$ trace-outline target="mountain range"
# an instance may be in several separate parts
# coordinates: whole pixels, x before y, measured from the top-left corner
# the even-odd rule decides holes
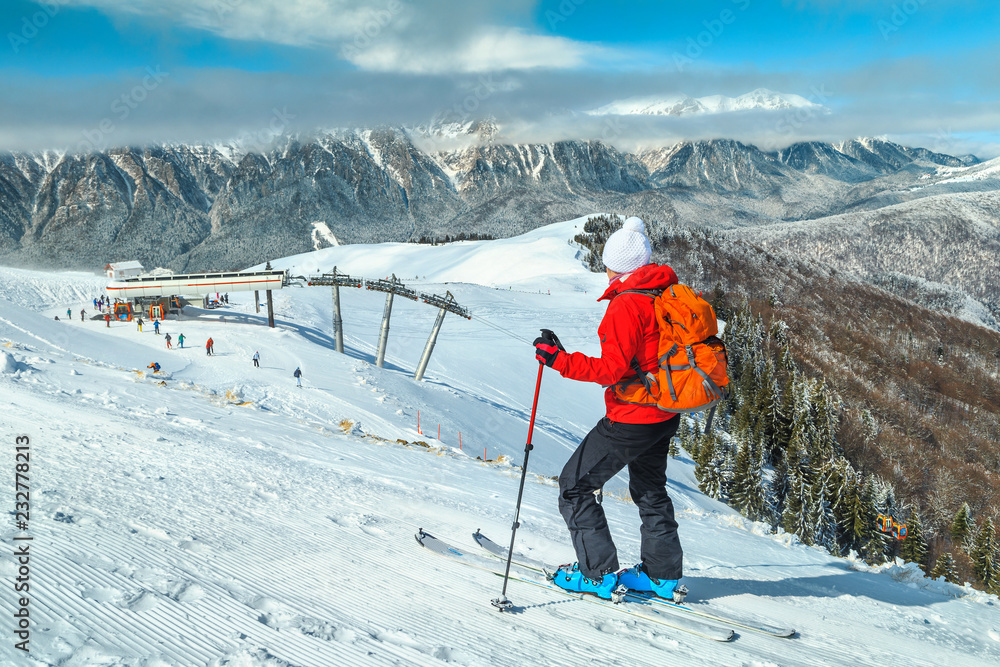
[[[150,268],[160,266],[179,271],[238,269],[274,258],[339,243],[434,240],[463,233],[507,237],[553,222],[601,211],[635,214],[667,224],[722,230],[821,259],[828,256],[876,281],[897,273],[961,289],[1000,318],[1000,278],[992,257],[1000,256],[1000,233],[996,216],[1000,161],[951,156],[874,137],[836,143],[804,142],[771,152],[735,140],[683,141],[671,146],[625,151],[599,141],[572,140],[531,144],[495,144],[496,125],[482,121],[463,128],[471,142],[462,147],[439,151],[429,131],[390,127],[331,131],[296,137],[262,152],[244,151],[233,145],[158,145],[116,148],[79,155],[48,152],[0,153],[0,264],[98,271],[106,262],[137,259]]]

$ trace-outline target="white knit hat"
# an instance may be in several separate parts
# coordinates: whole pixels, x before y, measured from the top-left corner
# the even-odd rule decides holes
[[[631,217],[626,219],[621,229],[613,233],[606,242],[602,255],[602,261],[607,268],[616,273],[628,273],[650,263],[651,247],[646,235],[643,221],[637,217]]]

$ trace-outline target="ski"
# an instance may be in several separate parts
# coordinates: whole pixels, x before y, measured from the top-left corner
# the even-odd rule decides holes
[[[674,612],[697,616],[710,621],[736,626],[742,629],[774,637],[789,638],[796,634],[796,629],[784,628],[750,619],[734,617],[700,609],[661,598],[654,594],[629,590],[625,595],[625,600],[641,600]],[[506,562],[509,549],[494,542],[478,530],[472,536],[480,546],[494,558]],[[551,569],[538,561],[516,554],[511,562],[521,568],[546,575]]]
[[[727,642],[734,639],[736,633],[730,628],[721,628],[697,619],[687,619],[663,613],[646,601],[635,599],[616,603],[591,595],[566,590],[547,582],[540,581],[512,572],[508,579],[540,588],[569,597],[601,605],[632,617],[716,641]],[[462,564],[503,577],[504,573],[502,568],[495,566],[495,561],[489,558],[483,558],[455,547],[420,529],[415,536],[418,543],[428,550]]]

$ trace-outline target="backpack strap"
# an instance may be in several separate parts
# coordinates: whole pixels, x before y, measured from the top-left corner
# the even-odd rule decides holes
[[[637,379],[645,388],[648,392],[652,393],[653,384],[649,373],[642,371],[637,359],[634,355],[630,362],[630,367],[636,376],[628,376],[611,385],[605,386],[619,386],[624,387],[635,383]],[[650,289],[631,289],[619,292],[613,298],[630,293],[642,294],[650,297],[654,299],[660,296],[664,290]]]
[[[653,298],[657,298],[662,294],[664,290],[648,289],[631,289],[627,290],[624,290],[615,294],[615,297],[625,294],[632,293],[644,294]]]

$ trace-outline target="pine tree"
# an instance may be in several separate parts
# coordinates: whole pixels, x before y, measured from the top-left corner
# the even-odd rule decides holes
[[[810,398],[815,414],[814,420],[816,441],[814,452],[822,458],[832,458],[837,450],[835,435],[838,418],[838,407],[831,393],[826,386],[824,381],[813,385]]]
[[[874,475],[869,475],[863,484],[851,471],[850,477],[844,484],[845,490],[843,502],[845,518],[842,527],[841,545],[846,550],[853,550],[868,563],[875,565],[885,562],[885,541],[875,524],[878,517],[878,510],[875,505],[877,492]]]
[[[855,517],[854,536],[858,546],[858,553],[870,564],[876,565],[885,562],[885,540],[876,527],[876,521],[879,513],[877,508],[878,482],[874,475],[869,475],[859,490],[858,505]]]
[[[775,465],[770,482],[770,490],[769,494],[771,501],[772,528],[775,528],[781,524],[781,517],[784,511],[790,487],[790,478],[788,472],[787,457],[783,457],[781,461]]]
[[[694,462],[697,463],[700,453],[701,432],[699,422],[695,421],[686,432],[686,439],[680,443],[691,457]]]
[[[958,583],[958,577],[955,568],[954,560],[950,552],[946,552],[939,557],[935,563],[930,575],[932,579],[937,580],[944,576],[945,581],[952,583]]]
[[[775,439],[777,426],[776,421],[776,386],[774,376],[773,363],[769,357],[764,365],[756,397],[755,406],[756,417],[755,440],[759,443],[763,453],[773,450],[775,446]]]
[[[810,519],[815,543],[825,547],[834,555],[840,555],[840,547],[838,537],[838,522],[833,507],[841,502],[838,496],[833,460],[828,460],[821,468],[819,476],[814,484],[812,492],[813,504]]]
[[[724,492],[725,478],[725,457],[722,445],[712,433],[702,436],[699,448],[699,457],[695,467],[695,475],[699,482],[699,489],[708,496],[712,498],[721,498]]]
[[[1000,587],[1000,568],[998,546],[993,523],[991,519],[987,518],[986,522],[976,535],[969,553],[976,574],[983,583],[985,590],[992,591]]]
[[[781,517],[781,525],[785,532],[796,535],[803,543],[809,545],[814,543],[814,534],[810,512],[812,501],[809,488],[804,479],[796,471],[791,475],[789,492],[786,498],[785,507]]]
[[[911,508],[906,524],[907,530],[906,538],[902,542],[899,552],[900,557],[905,561],[917,563],[926,573],[928,565],[928,551],[926,542],[924,538],[921,524],[919,516],[915,508]]]
[[[795,414],[795,400],[797,380],[796,373],[790,373],[781,393],[781,401],[775,412],[773,447],[771,451],[767,452],[769,461],[774,465],[779,464],[784,454],[788,448],[792,438]]]
[[[967,503],[963,504],[956,514],[952,523],[950,531],[954,544],[968,550],[967,543],[975,528],[974,522],[971,516],[971,511]]]
[[[744,515],[754,521],[760,521],[766,518],[768,501],[766,491],[761,459],[751,441],[741,444],[736,457],[729,495],[732,506],[736,508]]]
[[[720,282],[717,281],[713,289],[713,292],[709,302],[712,306],[717,318],[721,320],[728,320],[730,317],[730,311],[726,303],[726,294]]]

